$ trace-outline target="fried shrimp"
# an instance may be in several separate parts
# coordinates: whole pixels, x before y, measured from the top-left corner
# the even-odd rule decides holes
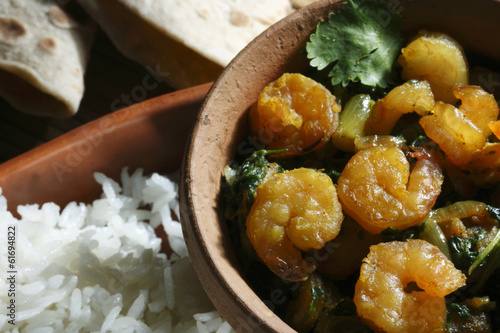
[[[383,98],[378,100],[373,107],[365,127],[366,132],[370,134],[386,135],[390,134],[395,124],[403,114],[414,112],[420,115],[427,115],[433,108],[435,103],[434,96],[432,92],[430,84],[426,81],[422,81],[412,80],[394,88]]]
[[[492,133],[491,122],[497,119],[499,112],[498,105],[493,96],[477,86],[463,86],[455,90],[454,94],[461,100],[461,104],[458,109],[454,105],[438,102],[435,107],[433,114],[422,117],[419,122],[428,137],[438,144],[441,149],[445,152],[452,162],[459,166],[463,166],[470,162],[475,152],[484,146],[488,138]]]
[[[444,332],[446,317],[446,303],[444,297],[461,287],[465,285],[466,278],[460,270],[456,269],[453,265],[438,248],[423,240],[415,239],[410,239],[405,242],[396,241],[387,243],[380,243],[370,247],[370,252],[362,264],[359,279],[355,287],[354,302],[356,306],[358,315],[375,331],[396,332]],[[413,282],[417,287],[412,287]]]
[[[465,117],[474,123],[482,132],[485,138],[487,138],[492,134],[492,130],[489,125],[490,122],[496,121],[499,115],[499,107],[495,99],[494,95],[486,92],[485,90],[478,86],[467,85],[469,86],[461,86],[454,91],[454,95],[461,100],[460,110],[464,113]]]
[[[291,73],[285,73],[275,81],[266,86],[259,95],[257,104],[252,107],[249,112],[252,133],[269,149],[289,149],[286,153],[278,154],[280,156],[304,154],[322,146],[329,140],[338,127],[338,114],[341,108],[336,102],[336,98],[321,84],[301,74]]]
[[[459,166],[467,164],[471,159],[474,152],[484,146],[486,140],[481,130],[468,119],[464,115],[460,110],[453,105],[441,102],[437,102],[433,114],[421,118],[419,122],[428,137],[438,144],[441,149],[450,159],[454,163]]]
[[[414,79],[421,80],[427,80],[430,84],[436,100],[448,103],[455,103],[457,100],[453,93],[454,89],[463,85],[467,85],[469,81],[468,64],[463,50],[460,44],[447,34],[437,32],[421,31],[403,50],[398,60],[403,69],[401,74],[403,79],[408,80]]]
[[[247,218],[247,234],[260,259],[276,274],[284,279],[295,281],[305,279],[315,268],[313,264],[304,260],[301,251],[305,251],[322,248],[326,242],[336,237],[339,232],[343,217],[342,211],[333,182],[327,175],[316,170],[305,168],[300,168],[281,173],[277,173],[257,188],[255,201]]]
[[[352,157],[339,177],[337,191],[345,212],[356,220],[364,229],[373,234],[377,234],[389,227],[401,229],[420,224],[430,211],[441,191],[441,185],[443,181],[443,175],[438,159],[424,149],[417,150],[410,155],[418,160],[410,174],[410,164],[402,150],[394,146],[376,146],[358,152]]]

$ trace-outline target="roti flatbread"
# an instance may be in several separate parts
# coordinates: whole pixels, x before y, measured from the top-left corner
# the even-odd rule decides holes
[[[83,22],[77,21],[68,14],[69,9],[62,9],[54,0],[3,0],[0,4],[0,95],[14,107],[19,110],[31,114],[62,118],[71,116],[77,112],[84,90],[84,82],[83,77],[91,44],[96,30],[96,25],[89,19]]]
[[[297,9],[307,6],[319,0],[291,0],[292,6]]]
[[[160,1],[146,0],[77,0],[99,24],[120,51],[130,58],[163,74],[165,81],[173,87],[179,89],[215,80],[222,70],[234,57],[242,49],[263,30],[293,11],[290,0],[255,0],[251,1],[235,0],[164,0]]]

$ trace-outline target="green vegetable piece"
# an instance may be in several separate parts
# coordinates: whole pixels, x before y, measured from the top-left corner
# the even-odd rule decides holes
[[[493,250],[498,244],[500,241],[500,230],[496,235],[492,242],[490,242],[486,248],[479,254],[469,268],[469,272],[468,270],[469,275],[480,265],[484,262],[486,258]]]
[[[385,88],[394,82],[393,65],[399,54],[404,41],[401,29],[403,22],[402,16],[388,3],[374,0],[356,1],[351,0],[343,5],[339,12],[330,14],[328,20],[319,23],[306,46],[307,55],[310,60],[310,65],[320,70],[333,66],[329,73],[333,85],[341,84],[345,87],[351,82],[360,82],[367,86],[377,86]]]
[[[463,319],[467,319],[471,317],[471,314],[469,308],[465,305],[454,303],[450,303],[447,307],[448,312],[453,312],[457,313],[458,316]]]
[[[488,315],[487,314],[495,309],[496,303],[487,296],[483,297],[474,297],[466,299],[458,303],[453,302],[451,303],[447,303],[447,315],[446,332],[490,332],[492,327],[491,328],[490,316],[494,316],[494,314]]]
[[[463,238],[459,236],[451,236],[449,240],[449,246],[452,260],[456,267],[461,270],[465,272],[476,259],[479,253],[475,250],[479,241],[484,237],[484,232],[479,232],[472,237],[468,238]]]
[[[327,172],[325,172],[332,180],[334,184],[337,184],[338,182],[339,177],[341,176],[341,172],[336,170],[331,170]]]
[[[405,241],[408,239],[414,239],[419,238],[420,233],[422,228],[421,226],[413,226],[401,230],[391,227],[389,227],[382,231],[380,234],[384,242],[399,241]]]
[[[325,296],[325,291],[322,286],[315,286],[310,289],[311,296],[311,301],[309,305],[308,311],[307,311],[299,322],[300,325],[302,325],[316,309],[316,305],[320,299],[320,298]]]
[[[436,221],[429,217],[422,225],[423,229],[420,234],[420,238],[427,241],[432,244],[439,248],[444,255],[449,259],[452,259],[450,251],[447,240],[442,230]]]
[[[488,206],[487,208],[489,215],[498,221],[500,224],[500,208],[496,207]]]
[[[226,166],[225,171],[225,176],[226,180],[231,187],[233,194],[238,198],[238,202],[242,203],[244,211],[247,212],[253,203],[255,195],[255,192],[258,186],[267,174],[268,166],[269,163],[265,155],[287,151],[286,150],[259,150],[255,152],[243,161],[243,163],[236,169]]]
[[[339,116],[339,126],[332,139],[335,147],[344,151],[353,152],[355,151],[355,139],[365,136],[365,124],[371,112],[372,107],[375,103],[370,97],[369,95],[363,94],[357,94],[349,99]]]
[[[500,230],[495,236],[494,238],[483,251],[481,251],[469,268],[469,272],[468,270],[469,275],[480,265],[486,260],[487,256],[491,254],[495,249],[497,249],[500,243]]]

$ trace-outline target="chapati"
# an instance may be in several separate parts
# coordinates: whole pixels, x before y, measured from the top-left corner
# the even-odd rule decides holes
[[[128,57],[156,71],[169,74],[164,76],[167,83],[173,87],[179,89],[215,80],[222,70],[247,44],[268,27],[293,11],[290,0],[167,0],[160,1],[145,0],[77,0],[98,23],[121,52]]]
[[[3,0],[0,4],[0,96],[18,110],[36,115],[63,118],[74,115],[77,111],[84,92],[84,74],[90,50],[97,26],[90,18],[83,16],[71,16],[73,8],[60,6],[53,0]],[[81,13],[85,14],[80,7]]]

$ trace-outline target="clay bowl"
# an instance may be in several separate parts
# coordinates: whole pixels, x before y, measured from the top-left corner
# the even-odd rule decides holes
[[[211,84],[205,84],[157,97],[109,114],[86,124],[0,165],[0,185],[3,195],[7,198],[9,211],[17,216],[16,207],[21,204],[41,204],[52,201],[62,207],[72,201],[89,203],[98,197],[102,190],[100,185],[93,179],[93,173],[99,171],[118,181],[121,169],[127,165],[131,171],[142,167],[146,173],[155,172],[165,173],[172,172],[180,168],[187,139],[200,106]]]
[[[307,62],[301,50],[319,20],[326,18],[329,12],[338,10],[341,3],[335,0],[323,0],[315,3],[294,13],[277,23],[259,36],[242,51],[228,66],[214,83],[203,104],[192,132],[184,162],[180,194],[184,232],[190,254],[195,268],[212,301],[226,319],[241,332],[293,332],[291,328],[273,313],[273,306],[280,301],[279,292],[263,300],[256,295],[242,275],[231,244],[223,215],[220,194],[224,166],[231,163],[236,151],[250,148],[238,145],[247,130],[247,109],[257,101],[258,94],[265,85],[277,78],[285,71],[300,71]],[[452,35],[467,49],[500,60],[500,44],[496,42],[500,30],[500,1],[442,0],[402,0],[394,2],[405,18],[405,29],[409,32],[416,32],[421,28],[446,32]],[[385,13],[378,13],[382,19]]]

